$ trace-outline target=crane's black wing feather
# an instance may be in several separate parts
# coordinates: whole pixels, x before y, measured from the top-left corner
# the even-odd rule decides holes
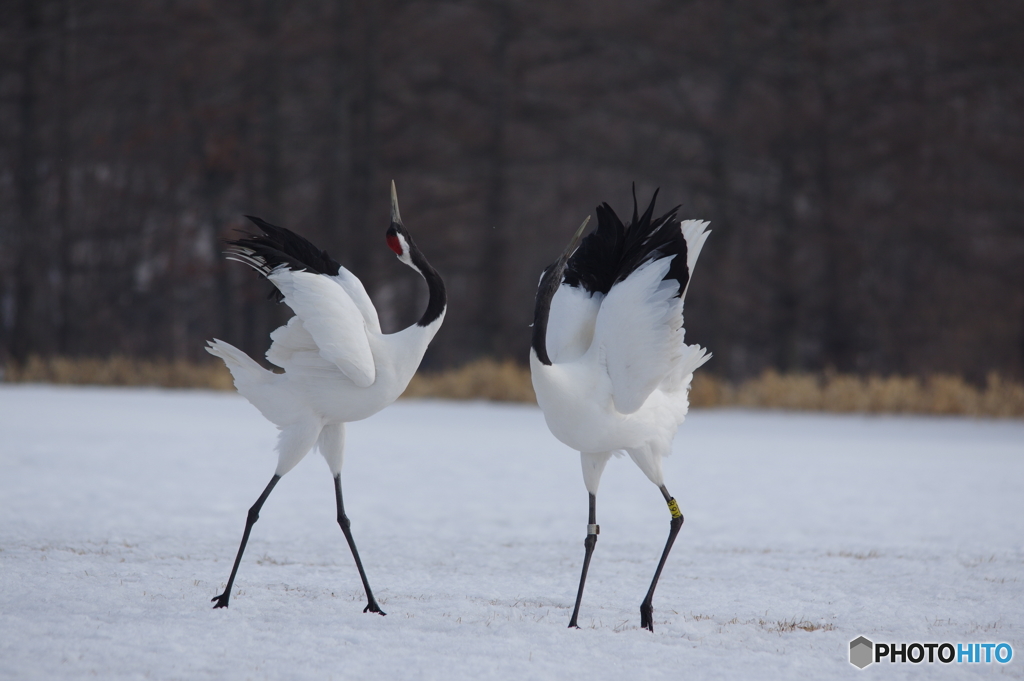
[[[251,221],[264,233],[252,234],[246,233],[243,237],[225,242],[231,247],[228,254],[237,256],[265,277],[278,267],[284,265],[293,270],[336,276],[340,270],[340,264],[325,251],[320,249],[308,240],[286,228],[275,226],[258,217],[245,216]],[[283,300],[283,296],[276,286],[268,296],[278,301]]]

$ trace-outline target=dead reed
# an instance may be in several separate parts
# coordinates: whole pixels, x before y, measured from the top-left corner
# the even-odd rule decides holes
[[[984,387],[978,387],[957,376],[937,375],[923,380],[915,377],[866,377],[830,372],[819,374],[782,374],[770,370],[757,377],[735,384],[705,372],[697,372],[689,395],[693,407],[741,407],[855,413],[888,413],[953,414],[998,417],[1024,417],[1024,385],[1003,380],[995,374],[990,374]],[[439,373],[418,373],[404,397],[437,397],[455,399],[486,399],[500,401],[536,402],[528,369],[509,361],[500,363],[490,359],[481,359],[457,369]]]
[[[496,401],[536,403],[529,369],[509,360],[499,361],[484,357],[461,367],[440,372],[420,372],[416,374],[402,397],[433,397],[451,399],[480,399]]]
[[[1024,417],[1024,385],[1003,380],[993,373],[988,376],[985,387],[976,386],[957,376],[937,374],[925,379],[897,376],[859,376],[829,372],[821,374],[782,374],[769,370],[760,376],[735,385],[706,374],[699,374],[695,377],[691,400],[693,406],[728,406],[855,413],[891,413],[946,414],[999,417]]]
[[[32,356],[23,364],[8,364],[3,373],[3,381],[17,383],[43,383],[87,385],[134,386],[153,386],[175,388],[203,388],[228,390],[233,387],[231,376],[221,362],[197,363],[182,361],[157,361],[137,359],[124,356],[113,356],[105,359],[95,358],[44,357]]]
[[[936,375],[929,378],[860,376],[830,372],[782,374],[769,370],[760,376],[736,384],[702,371],[695,376],[690,396],[692,407],[739,407],[858,413],[956,414],[978,416],[1024,418],[1024,385],[990,374],[984,386],[976,386],[956,376]],[[47,383],[225,389],[232,389],[231,377],[222,364],[154,361],[117,356],[106,359],[50,358],[33,357],[21,365],[8,365],[2,374],[5,382],[42,382]],[[534,403],[535,398],[528,368],[508,360],[480,359],[458,368],[439,372],[419,371],[402,396],[408,398],[480,399],[484,400]]]

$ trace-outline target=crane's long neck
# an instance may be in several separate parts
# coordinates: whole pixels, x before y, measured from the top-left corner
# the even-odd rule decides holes
[[[561,283],[566,263],[561,259],[547,268],[543,274],[538,289],[535,306],[532,341],[532,347],[541,363],[548,365],[552,364],[547,351],[546,338],[552,298]]]
[[[418,249],[411,247],[410,258],[414,266],[424,279],[428,287],[429,297],[427,308],[416,324],[421,327],[428,327],[444,315],[447,303],[446,289],[443,280]]]
[[[552,364],[546,348],[546,337],[552,299],[562,282],[564,272],[571,256],[579,245],[586,227],[590,220],[589,215],[576,231],[566,248],[556,262],[549,266],[543,273],[539,284],[535,306],[532,346],[540,362],[548,366]]]
[[[441,326],[445,314],[447,302],[445,286],[439,274],[433,269],[416,247],[410,244],[399,257],[400,261],[417,271],[424,279],[428,286],[429,298],[427,307],[420,319],[415,323],[396,333],[381,336],[390,347],[391,365],[395,374],[394,385],[397,391],[393,394],[395,399],[404,391],[420,364],[429,344]]]

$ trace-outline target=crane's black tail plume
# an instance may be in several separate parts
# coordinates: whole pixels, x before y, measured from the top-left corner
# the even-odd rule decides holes
[[[685,291],[689,276],[687,264],[687,245],[676,217],[680,206],[676,206],[660,217],[654,218],[653,213],[659,189],[655,191],[650,203],[643,215],[638,215],[634,186],[634,204],[632,221],[625,226],[608,203],[603,203],[596,208],[598,228],[583,240],[565,269],[564,282],[574,287],[580,287],[589,292],[607,294],[614,285],[624,280],[646,262],[676,255],[665,278],[679,281],[679,292]]]

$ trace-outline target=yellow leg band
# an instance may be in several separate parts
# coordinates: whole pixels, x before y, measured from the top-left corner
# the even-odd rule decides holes
[[[667,503],[669,509],[671,513],[673,519],[676,519],[682,517],[682,514],[675,499],[671,498]]]

